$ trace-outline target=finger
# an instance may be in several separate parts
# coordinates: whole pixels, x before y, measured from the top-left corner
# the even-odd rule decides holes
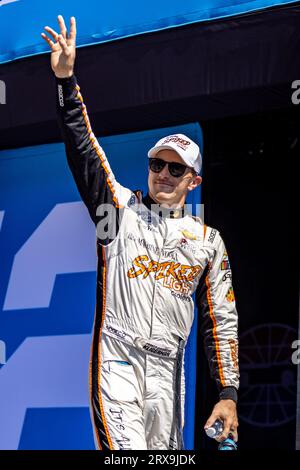
[[[58,21],[60,29],[60,33],[63,37],[64,38],[66,39],[67,37],[67,31],[63,16],[61,15],[58,16]]]
[[[219,414],[212,413],[211,415],[204,426],[204,429],[206,429],[210,427],[214,424],[217,419],[220,419],[218,415]]]
[[[41,35],[46,42],[47,42],[51,49],[52,50],[54,50],[55,46],[54,42],[44,33],[41,33]]]
[[[58,41],[63,50],[65,54],[68,54],[69,51],[68,48],[66,41],[62,35],[58,35]]]
[[[70,30],[69,39],[70,39],[75,42],[76,38],[77,30],[76,25],[76,21],[75,17],[71,17],[70,22]]]
[[[231,424],[228,420],[224,422],[224,429],[221,435],[216,438],[217,441],[220,442],[221,442],[227,438],[229,434],[231,428]]]
[[[232,437],[235,442],[238,442],[238,435],[237,431],[235,431],[231,430],[229,433],[229,437],[233,436]]]
[[[55,41],[59,40],[58,39],[58,33],[50,27],[48,26],[44,27],[44,29],[52,36]]]
[[[229,435],[232,435],[234,441],[237,442],[238,440],[238,435],[237,428],[239,425],[238,421],[236,420],[235,419],[232,425],[230,430]]]

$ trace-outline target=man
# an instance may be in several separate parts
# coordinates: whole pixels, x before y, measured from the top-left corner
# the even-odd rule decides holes
[[[58,118],[64,141],[69,165],[81,195],[97,228],[98,275],[97,280],[97,298],[90,368],[91,408],[96,444],[101,449],[183,449],[182,439],[184,395],[183,354],[193,320],[194,304],[191,296],[195,291],[210,369],[220,391],[220,399],[207,422],[206,428],[220,418],[224,423],[224,431],[218,440],[224,440],[230,431],[237,440],[237,415],[236,408],[238,381],[237,344],[237,319],[228,256],[219,232],[205,225],[186,211],[184,205],[187,194],[200,184],[201,157],[198,146],[185,135],[174,135],[163,138],[149,151],[148,193],[144,198],[140,191],[133,192],[116,181],[104,152],[93,134],[85,106],[74,73],[76,29],[75,18],[71,18],[70,34],[68,35],[63,18],[58,16],[60,35],[48,27],[44,28],[52,37],[42,34],[51,49],[51,64],[57,83]]]

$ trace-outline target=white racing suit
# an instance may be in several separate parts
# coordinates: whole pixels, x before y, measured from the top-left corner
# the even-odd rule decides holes
[[[97,228],[97,244],[98,264],[96,306],[90,368],[91,413],[96,443],[99,449],[183,449],[182,437],[184,401],[183,354],[193,321],[194,311],[193,292],[199,309],[199,319],[211,372],[220,391],[238,389],[237,318],[228,257],[220,233],[183,210],[171,211],[151,206],[153,202],[148,195],[143,197],[140,191],[133,192],[116,181],[104,152],[93,133],[75,76],[68,79],[57,79],[57,96],[58,118],[64,141],[69,165],[82,198]]]

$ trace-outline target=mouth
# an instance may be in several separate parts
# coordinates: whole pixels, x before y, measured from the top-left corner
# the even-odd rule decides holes
[[[173,185],[169,183],[165,182],[158,181],[154,184],[160,185],[158,186],[169,187],[169,188],[173,187]]]

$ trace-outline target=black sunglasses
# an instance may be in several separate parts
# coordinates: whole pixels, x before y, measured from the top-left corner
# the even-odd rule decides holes
[[[170,174],[174,177],[179,177],[183,175],[188,167],[180,163],[174,162],[167,162],[161,159],[157,158],[150,158],[149,161],[149,166],[150,170],[156,173],[157,173],[161,172],[163,168],[167,165],[168,165],[168,169]]]

